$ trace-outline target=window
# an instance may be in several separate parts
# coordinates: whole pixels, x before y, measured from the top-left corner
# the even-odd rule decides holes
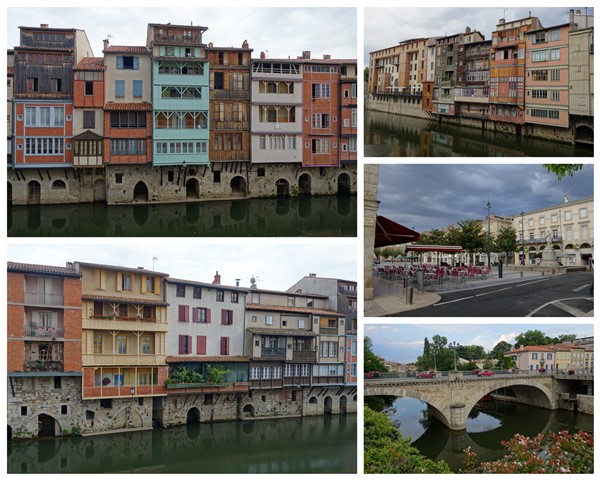
[[[21,416],[26,416],[27,414],[28,407],[26,406],[21,406]]]
[[[288,307],[295,307],[295,297],[288,297],[287,299],[287,303]]]
[[[134,56],[117,56],[117,69],[128,69],[135,70],[139,69],[139,58]]]
[[[99,354],[103,353],[103,344],[102,335],[100,334],[94,334],[94,352],[95,354]]]
[[[181,354],[190,354],[192,353],[191,348],[191,341],[192,337],[191,336],[183,335],[179,335],[179,346],[178,353]]]
[[[117,353],[120,354],[126,354],[127,352],[127,336],[123,335],[118,335],[117,340]]]
[[[551,77],[550,80],[554,82],[556,82],[560,81],[560,70],[556,69],[552,69],[554,70],[550,70]]]
[[[192,311],[192,318],[193,322],[200,323],[211,323],[210,320],[210,314],[211,310],[203,307],[195,307]]]
[[[61,389],[62,387],[62,378],[58,376],[56,377],[54,377],[54,389]]]
[[[145,281],[145,292],[148,293],[154,293],[154,277],[148,276],[146,276]]]
[[[237,292],[231,292],[231,303],[238,303],[239,301],[239,293]]]
[[[202,290],[200,286],[194,286],[193,289],[193,298],[196,299],[200,299],[202,298],[201,294]]]
[[[536,51],[532,52],[532,62],[537,62],[548,61],[549,56],[548,54],[548,50],[542,50],[540,51]]]
[[[220,183],[221,181],[221,171],[216,170],[216,171],[213,172],[213,182],[216,183]]]
[[[101,408],[112,409],[112,399],[100,399],[100,406]]]
[[[355,109],[351,109],[351,124],[353,128],[357,127],[357,109],[353,108]]]
[[[122,184],[123,182],[123,174],[121,173],[116,173],[115,176],[115,183],[118,184]]]
[[[265,315],[265,324],[268,325],[273,325],[273,317],[271,315],[267,315],[266,317]]]
[[[148,354],[152,353],[151,350],[151,338],[148,336],[143,336],[141,339],[141,353],[144,354]]]
[[[330,98],[330,85],[328,84],[312,84],[312,98]]]
[[[357,355],[357,340],[352,340],[351,345],[351,353],[353,356]]]
[[[532,360],[534,360],[538,359],[538,354],[536,353],[532,353]]]
[[[588,225],[582,225],[580,229],[582,239],[589,239],[589,230]]]
[[[233,323],[233,311],[231,310],[221,310],[221,324],[224,325],[232,325]]]
[[[189,306],[187,305],[179,305],[178,308],[178,321],[183,322],[189,322]]]
[[[25,126],[32,127],[60,127],[64,126],[64,107],[25,107]]]
[[[83,111],[83,128],[92,129],[96,128],[95,127],[95,111]]]
[[[220,355],[229,355],[229,347],[230,341],[229,337],[221,337],[220,342]]]
[[[32,77],[28,78],[27,79],[27,91],[30,92],[37,92],[39,87],[38,86],[38,78],[36,77],[30,78]]]
[[[142,84],[143,86],[142,80],[133,80],[133,96],[136,97],[142,97]]]
[[[552,30],[550,33],[550,40],[551,42],[560,41],[560,30]]]
[[[581,208],[579,212],[579,216],[581,219],[586,218],[587,218],[587,208]]]
[[[214,75],[213,88],[216,89],[220,90],[224,89],[224,77],[223,72],[214,72]]]
[[[555,61],[560,60],[560,49],[552,49],[550,52],[550,60]]]
[[[320,344],[320,357],[337,357],[338,353],[338,342],[322,341]]]
[[[119,97],[121,98],[125,96],[125,81],[123,80],[115,80],[115,97]]]
[[[51,86],[52,92],[62,92],[62,79],[58,78],[52,78],[51,81]]]
[[[92,96],[94,93],[94,82],[92,81],[85,81],[85,85],[84,94],[86,96]]]
[[[219,302],[223,302],[224,300],[224,291],[222,290],[217,290],[216,293],[216,301]]]
[[[186,285],[184,284],[177,284],[176,287],[176,296],[179,297],[183,298],[185,297]]]
[[[329,114],[312,114],[312,128],[322,129],[324,128],[328,128],[330,127]]]
[[[311,148],[312,153],[329,153],[330,151],[330,144],[329,139],[312,139],[312,150]]]
[[[132,278],[129,274],[120,272],[119,271],[118,276],[121,279],[118,278],[120,285],[120,290],[125,291],[132,291]]]

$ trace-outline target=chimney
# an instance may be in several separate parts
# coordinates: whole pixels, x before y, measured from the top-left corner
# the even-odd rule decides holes
[[[311,52],[309,51],[303,51],[302,54],[302,59],[310,59],[311,57]]]
[[[209,42],[208,46],[209,48],[213,48],[214,45],[213,42]]]
[[[243,44],[242,42],[242,47],[243,49],[247,49],[249,48],[249,44],[247,40],[244,40]]]
[[[569,202],[569,199],[568,194],[564,194],[564,202],[565,204]]]
[[[103,40],[103,46],[104,44],[103,49],[104,51],[108,49],[109,44],[109,40],[108,38]]]
[[[309,273],[309,277],[315,277],[318,275],[315,273]]]
[[[47,24],[40,24],[40,28],[47,28],[50,26]]]
[[[329,54],[324,54],[323,57],[324,60],[329,60],[331,59],[331,55]]]
[[[260,59],[264,59],[266,58],[265,53],[266,52],[261,51],[260,54]]]
[[[239,287],[240,285],[240,279],[235,279],[236,285],[236,287]]]
[[[574,15],[575,13],[573,9],[570,9],[569,14],[569,23],[574,23]]]
[[[214,277],[214,279],[213,284],[220,285],[221,283],[221,277],[217,271]]]
[[[471,29],[468,25],[465,29],[465,33],[468,34],[470,34],[471,33]]]
[[[500,24],[498,25],[503,25],[505,23],[505,19],[504,18],[500,18],[498,23]]]

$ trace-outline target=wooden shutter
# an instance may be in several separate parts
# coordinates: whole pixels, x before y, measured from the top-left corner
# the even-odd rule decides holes
[[[141,278],[141,293],[147,293],[146,286],[147,277],[146,275],[142,275]]]
[[[223,355],[229,355],[229,337],[221,337],[220,346],[220,354]]]
[[[211,309],[206,308],[206,323],[211,323]]]
[[[227,323],[227,311],[223,309],[221,311],[221,323],[222,325],[226,325]]]
[[[187,305],[179,305],[178,309],[179,313],[179,317],[178,320],[181,321],[185,322],[189,322],[189,306]]]
[[[182,335],[179,335],[179,349],[178,353],[181,354],[187,353],[185,351],[185,348],[186,336]]]
[[[123,279],[123,275],[121,272],[117,272],[117,283],[116,288],[117,286],[117,291],[122,291]]]
[[[199,321],[199,308],[197,307],[193,307],[192,312],[192,321],[196,323],[200,322]]]
[[[197,354],[200,355],[206,355],[206,336],[197,336]]]
[[[160,295],[161,293],[161,278],[159,277],[154,277],[154,292],[156,295]]]

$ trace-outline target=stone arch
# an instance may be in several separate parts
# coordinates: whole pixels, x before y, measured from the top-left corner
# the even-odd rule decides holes
[[[594,136],[594,131],[592,127],[588,125],[582,125],[577,125],[575,129],[575,142],[590,144],[593,144]]]
[[[475,405],[480,399],[488,394],[501,388],[511,388],[517,397],[518,403],[522,403],[550,409],[552,408],[552,392],[542,384],[532,385],[527,383],[523,380],[509,379],[501,382],[493,381],[477,380],[477,389],[469,390],[465,403],[465,416],[469,414]]]
[[[317,404],[318,402],[318,401],[317,397],[313,396],[309,398],[309,402],[307,403],[312,404]]]
[[[342,173],[338,176],[337,181],[337,190],[338,194],[350,194],[351,192],[351,181],[350,176],[346,173]]]
[[[66,189],[66,184],[63,180],[59,179],[56,179],[52,184],[52,189]]]
[[[324,400],[324,413],[327,414],[331,415],[333,412],[333,400],[330,396],[326,396]]]
[[[148,202],[149,197],[149,193],[148,188],[143,181],[139,181],[135,186],[133,192],[133,201],[142,202]]]
[[[52,416],[48,414],[44,413],[37,414],[38,430],[38,437],[52,437],[57,435],[57,432],[61,432],[60,425],[56,419]]]
[[[41,186],[39,182],[33,180],[28,183],[27,190],[27,204],[32,205],[41,204]]]
[[[106,202],[106,183],[104,179],[97,179],[93,185],[93,202]]]
[[[201,416],[200,411],[198,407],[193,407],[188,410],[187,414],[186,423],[189,424],[193,424],[200,423]]]
[[[276,188],[277,196],[290,196],[290,187],[289,182],[285,179],[281,178],[276,181]]]
[[[195,178],[189,178],[186,182],[186,198],[195,199],[199,199],[200,197],[200,188],[198,180]]]
[[[238,175],[232,178],[230,182],[231,194],[235,196],[245,196],[247,193],[246,181],[243,177]]]
[[[247,404],[243,407],[242,412],[244,417],[254,417],[255,415],[255,410],[253,405],[251,404]]]
[[[312,191],[311,192],[312,186],[312,179],[309,173],[304,173],[299,177],[298,181],[299,193],[305,195],[311,195]]]
[[[580,248],[582,249],[586,248],[590,249],[592,248],[590,244],[588,243],[584,243],[582,244],[581,244]]]
[[[339,399],[339,412],[343,414],[347,413],[347,397],[344,395],[342,395]]]

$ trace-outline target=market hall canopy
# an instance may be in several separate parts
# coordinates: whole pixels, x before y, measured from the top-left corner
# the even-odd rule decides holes
[[[376,222],[375,243],[374,245],[376,248],[406,243],[418,241],[420,238],[420,234],[383,216],[377,216]]]
[[[454,253],[460,253],[464,251],[461,246],[432,245],[431,245],[411,245],[406,247],[406,253],[411,251],[416,252],[431,252]]]

